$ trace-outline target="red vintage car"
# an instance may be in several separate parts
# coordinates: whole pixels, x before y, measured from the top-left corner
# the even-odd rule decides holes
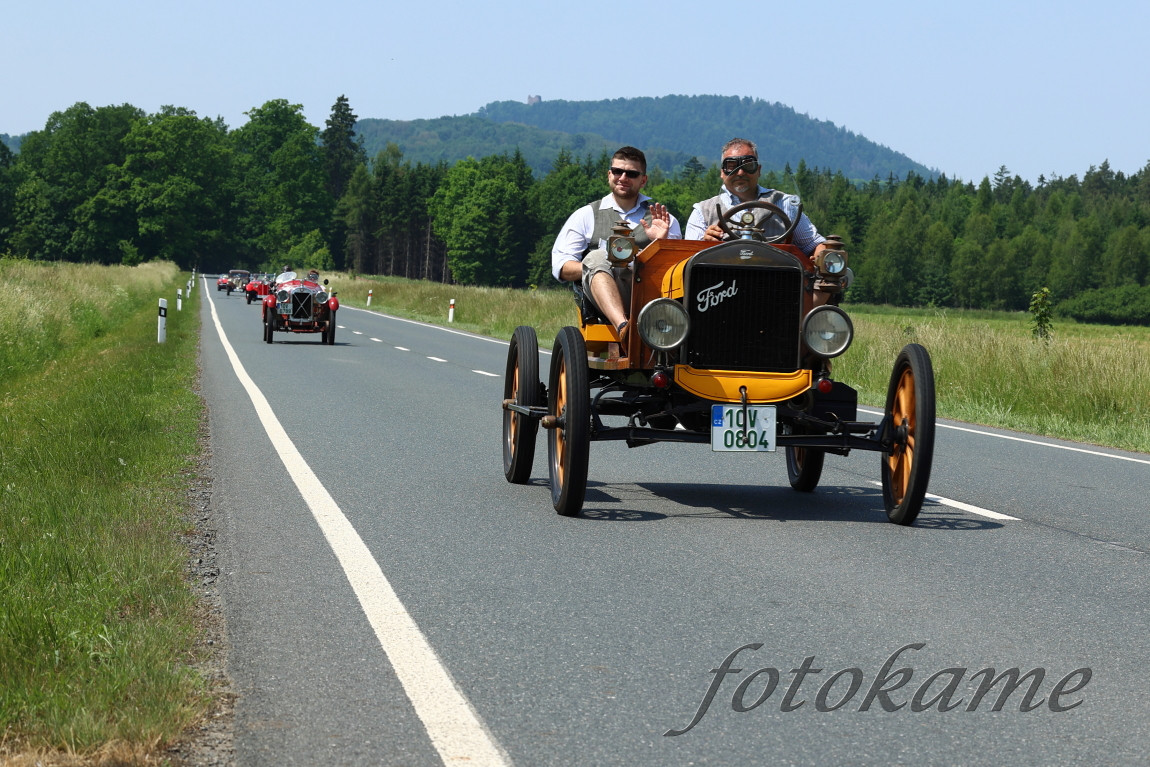
[[[262,301],[262,298],[270,294],[272,285],[274,279],[274,275],[263,273],[252,275],[251,279],[244,287],[247,303],[250,304],[254,301]]]
[[[251,275],[249,271],[245,269],[231,269],[227,275],[220,275],[217,284],[217,290],[226,290],[229,296],[233,290],[243,289],[250,279]]]
[[[329,282],[325,278],[321,284],[314,273],[302,278],[294,272],[288,271],[277,276],[269,294],[263,298],[263,312],[264,340],[271,345],[275,332],[306,333],[321,333],[321,344],[334,345],[337,312],[339,303],[335,293],[328,293],[325,287]]]

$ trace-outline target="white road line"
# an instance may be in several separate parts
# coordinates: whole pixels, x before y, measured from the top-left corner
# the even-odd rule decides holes
[[[498,374],[488,372],[480,370],[472,370],[472,372],[485,376],[494,377],[499,377]]]
[[[352,333],[358,335],[362,335],[364,334],[360,331],[354,331],[353,329]]]
[[[382,343],[383,342],[382,339],[376,338],[371,336],[369,340]]]
[[[440,358],[432,356],[428,356],[427,359],[438,362],[447,362],[447,360]]]
[[[1150,465],[1150,460],[1112,454],[1094,450],[1056,444],[1043,441],[993,433],[973,428],[937,423],[938,427],[980,435],[1064,450],[1102,457]],[[882,416],[883,412],[859,408],[859,412]]]
[[[924,499],[931,501],[991,519],[1009,521],[1020,521],[1019,518],[986,509],[962,502],[936,495],[927,493]],[[872,484],[881,487],[882,485],[881,481],[867,480]]]
[[[379,641],[444,764],[490,765],[500,767],[510,765],[510,760],[488,731],[400,600],[366,545],[292,442],[264,396],[249,376],[223,330],[213,300],[209,297],[213,320],[225,351],[241,383],[249,395],[262,424],[343,569]]]
[[[401,351],[411,351],[408,348],[400,346],[395,346],[394,348]]]
[[[992,519],[1010,521],[1019,521],[1019,518],[975,506],[958,501],[927,493],[924,497],[929,500]]]

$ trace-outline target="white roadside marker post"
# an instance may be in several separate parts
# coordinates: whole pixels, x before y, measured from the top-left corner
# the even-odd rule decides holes
[[[166,341],[166,326],[167,300],[163,298],[159,299],[158,320],[158,328],[157,343],[163,343]]]

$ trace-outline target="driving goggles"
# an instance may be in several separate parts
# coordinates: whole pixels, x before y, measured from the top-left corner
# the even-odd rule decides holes
[[[722,172],[726,175],[731,175],[741,169],[748,174],[753,174],[759,170],[760,164],[755,156],[751,155],[744,156],[736,156],[725,158],[722,162],[721,166]]]

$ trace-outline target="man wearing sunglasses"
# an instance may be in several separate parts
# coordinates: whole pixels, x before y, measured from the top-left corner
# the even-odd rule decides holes
[[[758,181],[761,169],[755,144],[747,139],[735,138],[724,144],[720,169],[723,180],[723,188],[717,196],[695,204],[687,222],[686,239],[717,241],[724,239],[725,234],[718,225],[719,213],[741,203],[760,199],[781,208],[792,220],[799,210],[799,197],[759,186]],[[793,241],[806,255],[812,257],[821,250],[826,249],[825,239],[803,213],[795,229]],[[783,231],[780,224],[778,234]],[[777,216],[773,222],[778,223]]]
[[[556,240],[552,253],[553,275],[560,281],[581,283],[583,294],[618,331],[622,340],[626,339],[631,280],[627,268],[614,268],[607,257],[607,244],[615,224],[622,219],[630,226],[639,249],[657,239],[682,239],[680,225],[662,204],[656,203],[639,192],[647,181],[645,154],[634,147],[626,146],[616,151],[611,160],[607,176],[611,194],[577,210],[568,218]]]

